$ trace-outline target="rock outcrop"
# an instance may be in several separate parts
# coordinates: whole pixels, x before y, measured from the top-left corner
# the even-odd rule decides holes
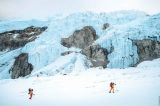
[[[61,52],[61,56],[70,55],[68,54],[74,53],[78,53],[80,52],[72,51],[66,51],[62,53]]]
[[[94,30],[92,26],[85,26],[84,28],[80,30],[76,30],[70,37],[66,38],[62,38],[61,43],[64,46],[69,48],[71,47],[75,47],[80,48],[82,49],[81,53],[84,55],[86,55],[86,57],[90,60],[93,65],[93,67],[96,67],[101,66],[105,68],[107,66],[108,62],[109,62],[107,57],[109,53],[108,53],[107,49],[100,47],[100,45],[93,45],[93,42],[99,37],[96,34],[95,28]],[[64,55],[62,56],[69,54],[73,52],[71,51],[67,51],[63,53],[60,55]]]
[[[80,30],[76,30],[73,34],[74,35],[72,35],[67,38],[62,38],[61,40],[61,44],[66,47],[70,48],[71,47],[75,47],[83,49],[87,47],[93,43],[98,37],[96,34],[96,33],[95,29],[91,26],[85,26],[84,28]]]
[[[82,54],[86,55],[91,61],[93,65],[93,67],[103,66],[101,67],[106,68],[107,65],[109,61],[108,60],[107,55],[108,57],[108,53],[107,49],[100,47],[100,45],[92,45],[90,46],[89,46],[82,50]]]
[[[28,54],[27,53],[23,53],[21,54],[17,57],[16,58],[16,59],[13,66],[12,67],[9,72],[11,73],[11,78],[14,79],[21,77],[24,77],[28,75],[32,72],[33,68],[32,64],[28,63]]]
[[[105,30],[110,26],[109,23],[105,23],[104,25],[103,23],[103,28],[101,29]]]
[[[14,30],[1,33],[0,34],[0,51],[8,50],[12,50],[25,46],[25,44],[27,44],[29,42],[34,41],[37,37],[39,35],[47,29],[47,27],[37,27],[31,26],[23,30]]]
[[[137,51],[139,58],[139,62],[137,63],[143,62],[141,61],[152,60],[158,58],[160,58],[160,42],[158,41],[146,39],[142,40],[133,40],[133,45],[134,43],[137,47]]]

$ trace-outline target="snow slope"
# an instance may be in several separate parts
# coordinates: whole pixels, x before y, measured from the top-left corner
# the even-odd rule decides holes
[[[79,65],[75,65],[78,63],[71,60],[75,60],[75,56],[70,56],[69,60],[72,61],[68,61],[62,60],[69,57],[61,57],[60,53],[67,51],[80,51],[80,49],[74,48],[69,48],[63,47],[60,43],[61,38],[67,37],[71,35],[75,30],[83,28],[85,26],[92,26],[95,28],[96,32],[99,37],[95,43],[95,44],[99,44],[103,47],[108,49],[109,52],[113,46],[115,50],[110,54],[109,54],[108,58],[110,62],[107,66],[109,68],[126,68],[135,64],[138,60],[137,49],[132,43],[130,39],[143,39],[149,36],[155,36],[160,37],[160,23],[159,18],[160,20],[160,14],[155,14],[157,15],[150,16],[143,12],[137,11],[117,11],[119,12],[107,13],[100,13],[100,14],[88,12],[84,13],[77,13],[64,17],[56,16],[45,21],[27,20],[29,21],[17,21],[15,20],[0,22],[0,32],[6,31],[14,29],[22,29],[31,25],[38,26],[48,26],[48,29],[43,33],[33,42],[28,43],[25,47],[18,49],[14,51],[6,52],[0,52],[0,65],[3,64],[0,68],[0,79],[10,78],[8,71],[13,64],[15,57],[24,52],[29,54],[29,61],[34,67],[32,74],[37,73],[41,71],[47,75],[57,73],[56,70],[60,70],[63,74],[65,70],[61,70],[66,68],[66,72],[70,72],[68,69],[72,70],[79,69]],[[76,56],[76,58],[80,58],[82,64],[86,63],[87,59],[81,58],[80,54],[71,54]],[[58,68],[57,68],[51,72],[48,70],[43,70],[47,67],[53,67],[55,66],[58,65]],[[106,23],[110,23],[110,27],[106,30],[102,30],[102,26]],[[64,64],[60,64],[59,60],[67,62]],[[86,67],[85,69],[89,66],[87,65],[81,67]]]
[[[21,78],[15,80],[7,79],[0,80],[0,106],[17,106],[21,105],[26,106],[54,106],[52,105],[59,106],[116,106],[158,106],[158,98],[160,95],[160,82],[159,84],[160,76],[160,67],[156,67],[148,68],[141,67],[141,63],[139,67],[140,68],[117,69],[102,69],[96,68],[90,69],[86,71],[74,73],[71,73],[67,75],[56,74],[55,76],[45,77],[46,76],[35,77],[31,77],[27,79]],[[108,93],[109,89],[109,83],[113,80],[116,84],[116,88],[115,93]],[[29,100],[28,91],[27,91],[30,87],[34,89],[35,94],[31,100]],[[157,64],[157,61],[153,62],[149,62],[152,64]],[[144,65],[149,63],[142,63]],[[158,63],[160,64],[160,60]]]

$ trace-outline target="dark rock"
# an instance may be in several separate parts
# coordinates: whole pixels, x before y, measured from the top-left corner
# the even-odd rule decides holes
[[[32,72],[33,68],[32,64],[28,63],[28,54],[27,53],[23,53],[21,54],[17,57],[16,58],[16,59],[13,66],[12,67],[9,72],[11,72],[11,78],[14,79],[21,77],[24,77],[28,75]]]
[[[61,56],[63,56],[73,53],[73,51],[68,51],[61,53]]]
[[[108,56],[108,52],[107,49],[103,48],[98,45],[92,45],[90,46],[89,46],[82,50],[82,54],[86,55],[91,61],[93,65],[93,67],[103,66],[105,69],[106,67],[109,62],[107,56]]]
[[[110,26],[109,23],[105,23],[104,25],[103,23],[103,28],[101,29],[105,30]]]
[[[148,36],[148,39],[155,40],[157,40],[157,36]]]
[[[71,51],[66,51],[62,53],[61,52],[61,56],[63,56],[73,53],[77,53],[79,52]]]
[[[62,38],[61,40],[61,44],[66,47],[70,48],[71,47],[75,47],[83,49],[87,47],[93,43],[98,37],[96,34],[96,33],[95,29],[91,26],[88,26],[84,27],[84,28],[80,30],[76,30],[70,37],[66,38]]]
[[[158,41],[146,39],[142,40],[134,40],[133,43],[134,44],[137,46],[137,51],[139,58],[139,62],[137,64],[143,61],[148,60],[152,60],[158,58],[160,58],[160,42]]]
[[[84,28],[80,30],[76,30],[70,37],[66,38],[62,38],[61,40],[61,44],[66,47],[70,48],[71,47],[77,47],[82,49],[81,53],[87,56],[92,63],[93,65],[93,67],[97,67],[102,66],[105,68],[107,66],[108,62],[109,62],[107,57],[109,53],[108,53],[107,49],[103,48],[98,45],[92,45],[93,43],[98,37],[96,34],[96,32],[93,28],[92,26],[88,26],[84,27]],[[61,54],[62,55],[66,55],[72,53],[72,51],[68,51]],[[103,25],[106,27],[108,27],[107,24]]]
[[[36,27],[30,26],[32,27],[29,27],[23,30],[17,30],[7,31],[3,33],[0,33],[0,51],[8,50],[12,50],[25,46],[25,44],[27,44],[29,42],[34,41],[37,37],[39,35],[47,29],[47,27]]]

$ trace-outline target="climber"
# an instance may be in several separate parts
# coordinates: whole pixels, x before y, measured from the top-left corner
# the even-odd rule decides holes
[[[29,93],[28,93],[30,97],[28,98],[31,99],[33,98],[31,97],[35,94],[33,94],[33,90],[34,89],[30,88],[28,89]]]
[[[110,85],[110,89],[109,93],[112,93],[110,92],[114,93],[115,91],[115,85],[117,85],[113,82],[111,82]]]

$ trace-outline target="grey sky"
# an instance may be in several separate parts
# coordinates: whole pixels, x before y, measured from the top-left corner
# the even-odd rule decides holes
[[[55,14],[67,14],[75,12],[91,11],[98,12],[108,12],[120,10],[130,10],[134,9],[135,10],[139,10],[144,11],[150,14],[160,13],[160,0],[0,0],[0,19],[13,18],[41,18],[51,16]]]

